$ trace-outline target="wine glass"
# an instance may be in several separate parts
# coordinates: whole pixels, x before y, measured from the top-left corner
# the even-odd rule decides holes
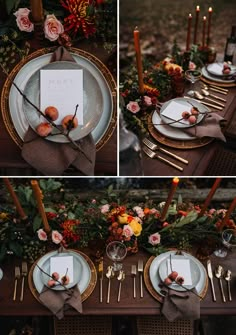
[[[218,257],[222,257],[222,258],[227,256],[227,250],[229,250],[236,246],[236,230],[234,229],[227,229],[222,232],[222,248],[219,249],[214,252],[214,254]]]
[[[123,266],[122,262],[124,258],[125,258],[127,253],[127,249],[124,243],[117,241],[113,241],[108,244],[106,248],[106,253],[109,259],[113,261],[113,270],[115,271],[119,271],[121,270]]]
[[[3,277],[3,272],[1,268],[0,269],[0,281]]]
[[[186,70],[185,73],[185,78],[191,83],[191,87],[189,91],[186,93],[190,96],[194,97],[195,93],[194,86],[195,88],[195,84],[199,79],[200,81],[201,73],[200,69],[196,69],[194,70]]]

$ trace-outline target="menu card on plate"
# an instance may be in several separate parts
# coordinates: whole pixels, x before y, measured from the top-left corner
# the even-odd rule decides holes
[[[76,116],[78,120],[78,125],[83,125],[83,70],[77,69],[71,70],[40,70],[40,109],[43,113],[48,106],[53,106],[57,108],[59,113],[59,118],[55,121],[55,124],[60,125],[62,120],[67,114],[74,115],[77,103],[79,105]]]
[[[192,285],[192,280],[190,267],[190,263],[189,259],[172,259],[171,263],[172,265],[172,270],[178,272],[178,276],[182,276],[184,279],[184,284],[185,286],[190,285]],[[170,260],[167,260],[167,265],[168,273],[169,275],[172,271],[171,272]]]
[[[166,117],[170,118],[172,120],[176,121],[181,119],[182,120],[178,122],[188,125],[190,125],[189,124],[188,120],[186,120],[182,119],[182,114],[184,111],[188,111],[190,114],[191,107],[187,106],[182,103],[174,101],[173,101],[171,102],[170,102],[161,114]]]
[[[73,276],[74,278],[73,267],[73,256],[63,256],[59,257],[51,257],[50,260],[50,274],[51,276],[53,272],[57,272],[59,275],[60,280],[66,273],[69,277],[70,281],[71,284],[74,281]]]

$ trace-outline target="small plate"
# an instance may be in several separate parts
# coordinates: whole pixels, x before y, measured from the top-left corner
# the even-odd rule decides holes
[[[208,112],[208,109],[203,105],[190,98],[177,98],[170,100],[163,104],[160,110],[160,116],[164,123],[171,127],[178,128],[187,128],[195,126],[197,124],[203,120],[204,116],[204,114]],[[198,108],[199,112],[204,113],[197,116],[197,120],[195,124],[191,124],[186,120],[176,121],[181,119],[182,117],[182,112],[186,111],[190,112],[190,111],[193,106],[194,106]]]
[[[219,84],[233,84],[235,83],[235,80],[231,79],[226,80],[219,77],[215,76],[211,74],[207,71],[206,67],[203,67],[202,70],[202,76],[211,81]],[[233,86],[235,85],[231,85]]]
[[[192,259],[187,256],[175,255],[171,257],[172,261],[177,259],[178,260],[189,260],[190,264],[190,268],[192,283],[192,285],[185,285],[183,282],[183,287],[175,283],[171,284],[169,287],[174,290],[179,291],[186,291],[184,287],[191,289],[195,287],[198,283],[200,279],[201,275],[199,267],[197,263]],[[164,282],[165,278],[167,278],[169,274],[168,272],[168,268],[167,263],[170,258],[169,257],[164,259],[161,263],[159,267],[159,275],[162,282]],[[173,268],[173,271],[181,272],[177,268]],[[181,275],[181,273],[178,274]]]
[[[224,63],[218,62],[217,63],[213,63],[206,66],[207,71],[212,75],[215,76],[221,77],[226,79],[227,81],[227,77],[231,76],[232,75],[236,72],[236,67],[232,65],[230,66],[231,70],[229,74],[225,74],[221,71],[223,71]]]
[[[59,284],[53,287],[49,287],[48,284],[48,280],[51,279],[47,274],[45,274],[48,273],[49,275],[50,271],[50,258],[46,258],[44,263],[40,267],[47,273],[42,273],[44,272],[41,272],[42,281],[44,285],[54,290],[65,290],[65,287],[69,289],[79,283],[80,280],[82,275],[82,265],[78,257],[74,257],[73,255],[73,282],[69,283],[70,284],[64,286],[60,285]],[[63,257],[68,256],[68,253],[59,253],[56,255],[52,257]]]

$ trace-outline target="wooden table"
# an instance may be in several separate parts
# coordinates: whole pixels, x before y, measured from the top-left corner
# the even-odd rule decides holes
[[[138,254],[129,256],[124,260],[124,268],[126,272],[126,278],[122,285],[121,298],[120,303],[117,302],[118,284],[118,280],[113,279],[111,283],[111,295],[110,304],[106,304],[107,282],[107,278],[103,279],[103,302],[99,304],[99,284],[98,282],[92,294],[83,304],[83,314],[88,315],[160,315],[161,304],[153,298],[144,285],[144,297],[140,299],[139,290],[139,281],[137,276],[137,298],[133,299],[133,283],[130,272],[132,264],[137,264],[138,259],[142,258],[145,262],[149,259],[150,255],[140,251]],[[18,289],[18,298],[16,302],[12,301],[14,285],[14,264],[20,264],[20,260],[15,261],[1,266],[4,272],[4,276],[0,283],[0,316],[49,316],[53,314],[33,297],[27,283],[25,289],[25,297],[23,302],[19,302],[19,295],[20,289]],[[226,269],[232,269],[233,278],[231,283],[232,297],[232,302],[228,301],[226,282],[223,280],[224,291],[227,299],[226,303],[222,303],[218,281],[215,277],[214,280],[217,302],[213,302],[210,286],[205,297],[201,303],[201,316],[208,315],[236,315],[236,270],[235,253],[229,253],[227,257],[223,259],[211,256],[213,271],[217,264],[221,264]],[[71,309],[65,315],[77,315]],[[105,258],[105,268],[112,263]]]
[[[215,141],[210,143],[205,146],[193,149],[177,149],[162,145],[161,146],[166,149],[189,161],[188,166],[162,153],[159,154],[184,168],[183,172],[180,171],[162,162],[157,159],[150,159],[147,155],[143,153],[143,167],[145,176],[171,176],[175,175],[184,176],[198,176],[205,175],[205,172],[210,163],[214,163],[214,157],[218,150],[227,146],[223,142],[214,140]],[[228,100],[223,111],[216,112],[227,120],[227,124],[231,122],[231,118],[236,112],[236,88],[229,88],[229,92],[226,97],[226,95],[219,94],[216,92],[212,92],[212,93],[220,96]],[[223,171],[221,175],[229,175]],[[236,168],[234,172],[232,175],[236,175]],[[154,139],[153,142],[157,143]],[[229,148],[229,152],[232,152]]]
[[[2,118],[2,114],[0,112],[0,175],[22,176],[33,175],[42,175],[30,167],[21,156],[21,150],[12,139],[6,129]],[[96,153],[95,175],[112,175],[110,176],[117,175],[117,134],[115,130],[112,135],[104,146]],[[113,75],[116,76],[116,62],[109,55],[103,47],[97,43],[90,43],[86,41],[79,41],[79,48],[88,52],[94,55],[102,61],[110,70]],[[1,71],[0,74],[0,92],[5,81],[5,77]],[[65,173],[65,175],[77,175],[76,171],[69,169]]]

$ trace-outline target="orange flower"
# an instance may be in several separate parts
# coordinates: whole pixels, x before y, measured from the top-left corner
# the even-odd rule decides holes
[[[144,208],[144,214],[147,215],[150,213],[150,209],[148,208]]]
[[[146,84],[144,84],[144,90],[148,93],[146,94],[152,95],[158,97],[160,94],[159,90],[150,86]]]

